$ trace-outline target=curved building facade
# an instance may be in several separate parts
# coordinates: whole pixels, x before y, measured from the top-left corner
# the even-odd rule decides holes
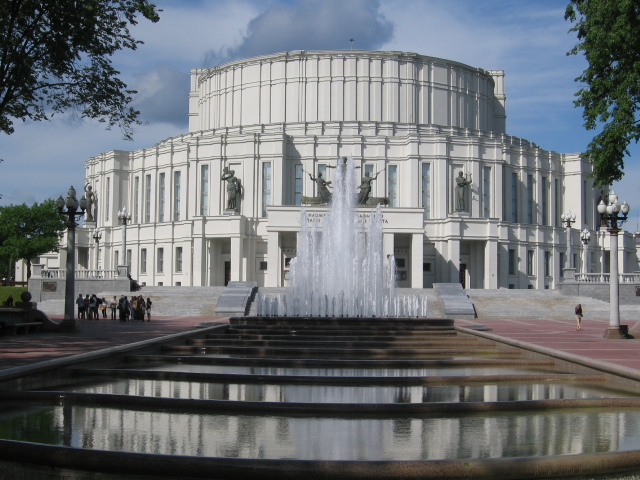
[[[138,151],[109,151],[86,161],[86,182],[93,186],[97,199],[94,223],[87,223],[80,239],[79,263],[112,270],[126,258],[133,278],[146,285],[222,285],[231,280],[254,280],[261,286],[285,286],[289,260],[296,255],[296,233],[300,227],[303,197],[317,196],[317,185],[309,176],[321,173],[330,182],[337,157],[353,157],[361,173],[379,174],[372,184],[372,196],[389,199],[384,209],[385,249],[397,257],[399,287],[424,288],[439,282],[462,282],[466,288],[556,288],[564,267],[572,266],[596,272],[606,267],[607,238],[593,226],[599,224],[595,207],[599,193],[592,188],[590,164],[578,155],[547,151],[529,141],[507,135],[503,71],[486,71],[451,61],[411,53],[352,51],[296,51],[250,58],[207,69],[192,69],[188,132]],[[621,272],[638,270],[634,243],[628,238],[621,256]],[[571,257],[560,215],[569,209],[578,217],[571,235]],[[305,221],[321,221],[328,207],[307,205]],[[579,232],[591,227],[594,240],[587,248],[584,268]],[[125,206],[132,214],[124,242],[124,227],[118,223],[118,211]],[[96,248],[88,232],[97,225],[104,234]],[[471,182],[456,192],[456,178],[461,176]],[[364,206],[358,212],[365,223],[372,208]],[[229,209],[229,188],[237,197]],[[229,187],[230,171],[235,182]]]

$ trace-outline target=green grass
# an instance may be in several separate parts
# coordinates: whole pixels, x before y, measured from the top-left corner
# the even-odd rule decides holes
[[[0,305],[4,304],[7,299],[9,295],[13,295],[14,303],[22,300],[20,297],[21,293],[27,291],[27,287],[14,287],[0,286]]]

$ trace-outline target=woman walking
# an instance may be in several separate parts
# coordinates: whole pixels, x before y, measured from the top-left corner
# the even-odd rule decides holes
[[[579,331],[581,330],[581,320],[583,316],[583,314],[581,304],[578,304],[575,308],[575,314],[577,323],[577,327],[576,330]]]

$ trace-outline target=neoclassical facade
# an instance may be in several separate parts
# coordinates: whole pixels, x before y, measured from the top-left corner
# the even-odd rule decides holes
[[[95,221],[79,230],[79,265],[94,268],[96,257],[100,268],[113,269],[127,258],[132,276],[145,285],[219,286],[231,280],[254,280],[261,286],[285,286],[289,260],[296,256],[296,234],[302,221],[321,220],[327,206],[304,206],[306,218],[301,218],[302,198],[318,196],[316,175],[331,181],[337,157],[353,157],[361,174],[378,175],[372,183],[371,196],[388,198],[389,204],[383,207],[385,250],[396,255],[399,287],[428,288],[437,282],[462,282],[466,288],[555,288],[568,262],[582,270],[581,229],[592,230],[592,242],[586,247],[587,271],[607,270],[608,235],[593,226],[600,224],[595,207],[600,193],[592,188],[590,164],[578,155],[547,151],[530,141],[507,135],[504,72],[483,70],[455,62],[407,52],[350,51],[295,51],[244,59],[211,68],[191,70],[188,132],[137,151],[109,151],[86,161],[86,179],[97,195]],[[635,242],[630,235],[624,235],[619,256],[621,273],[638,270]],[[568,209],[576,215],[568,258],[567,232],[559,216]],[[118,222],[118,211],[125,207],[132,213],[123,247],[124,227]],[[103,232],[100,244],[94,244],[90,229],[96,226]],[[366,222],[372,207],[359,208],[361,222]],[[471,182],[456,191],[456,178],[461,176]],[[229,195],[236,195],[230,209]]]

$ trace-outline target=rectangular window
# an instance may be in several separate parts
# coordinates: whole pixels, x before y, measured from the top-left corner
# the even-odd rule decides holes
[[[514,249],[509,249],[508,252],[508,259],[509,263],[508,265],[509,271],[509,275],[515,275],[516,273],[517,266],[516,255],[516,250]]]
[[[164,257],[164,249],[162,248],[158,248],[157,251],[157,267],[156,269],[158,273],[163,273]]]
[[[517,196],[518,192],[518,177],[516,172],[512,172],[511,177],[511,222],[516,223],[518,222],[518,200]]]
[[[267,261],[259,261],[259,271],[267,271],[268,267],[268,265]]]
[[[200,216],[208,216],[209,180],[209,165],[201,165],[201,184],[200,207]]]
[[[563,275],[562,273],[565,267],[565,252],[559,252],[559,267],[561,274],[561,278]]]
[[[165,177],[165,173],[160,173],[159,177],[158,200],[158,222],[164,222],[165,202],[165,192],[166,188]]]
[[[318,167],[318,173],[321,174],[325,181],[329,181],[330,180],[327,175],[327,166],[324,164],[319,164]]]
[[[300,163],[295,165],[294,194],[294,198],[293,205],[301,205],[301,200],[303,192],[303,183],[304,178],[303,177],[303,167]],[[269,171],[269,177],[271,176]],[[269,182],[270,182],[270,178],[269,178]],[[265,174],[266,176],[266,169]]]
[[[424,210],[423,216],[425,220],[430,218],[430,194],[431,186],[430,169],[431,163],[422,163],[422,184],[421,188],[422,192],[422,206]]]
[[[115,251],[114,254],[114,267],[116,270],[119,265],[119,251]]]
[[[389,165],[388,170],[388,189],[389,205],[392,207],[398,207],[397,188],[397,165]]]
[[[483,166],[483,218],[490,218],[491,214],[491,167],[487,166]]]
[[[128,269],[129,272],[131,272],[132,258],[132,250],[128,249],[127,248],[127,253],[126,262]]]
[[[527,253],[527,275],[530,276],[534,275],[534,250],[528,250]]]
[[[534,186],[533,175],[527,175],[527,186],[526,184],[527,192],[527,223],[532,224],[534,223]]]
[[[106,177],[106,184],[105,205],[105,220],[109,222],[110,201],[110,177]]]
[[[147,268],[147,250],[148,249],[144,248],[140,250],[140,270],[141,274],[146,274]]]
[[[139,223],[139,219],[138,215],[139,211],[139,181],[140,179],[137,175],[134,179],[134,190],[133,194],[134,198],[133,207],[133,223],[135,224]]]
[[[151,191],[151,175],[149,174],[145,176],[145,204],[144,223],[150,223],[150,219]]]
[[[544,275],[548,277],[551,273],[550,274],[551,260],[551,252],[545,250],[544,255]]]
[[[541,177],[541,191],[540,195],[542,215],[542,225],[548,225],[548,182],[547,177]]]
[[[180,221],[180,199],[181,191],[180,193],[181,176],[181,172],[177,170],[174,174],[174,191],[173,214],[173,221]]]
[[[267,217],[267,207],[272,204],[272,162],[264,162],[262,166],[262,217]]]
[[[182,255],[183,251],[182,247],[176,247],[175,254],[175,271],[178,272],[182,272]]]

